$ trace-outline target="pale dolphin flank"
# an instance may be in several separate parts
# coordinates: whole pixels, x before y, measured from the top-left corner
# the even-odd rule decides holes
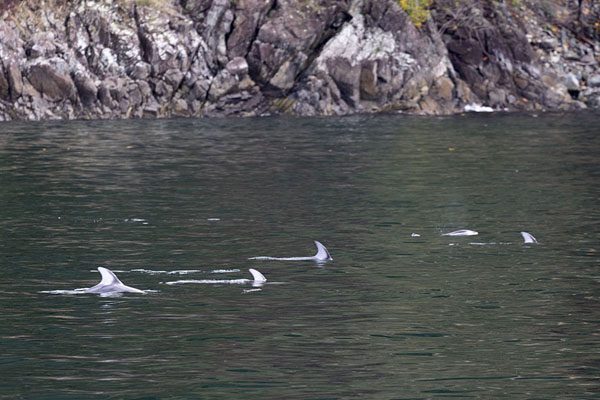
[[[60,294],[98,294],[101,296],[117,296],[124,292],[139,293],[145,294],[146,292],[135,288],[124,285],[116,276],[113,272],[106,268],[98,267],[98,271],[101,273],[102,278],[100,283],[90,288],[81,288],[70,290],[61,290],[41,291],[41,293]]]
[[[125,285],[121,282],[113,272],[106,268],[102,267],[98,267],[98,271],[99,271],[102,277],[101,282],[91,288],[85,289],[84,293],[96,293],[100,294],[107,293],[119,293],[123,292],[140,293],[145,293],[144,291]]]
[[[328,251],[323,244],[315,240],[314,242],[317,248],[317,252],[316,255],[308,257],[276,257],[264,256],[252,257],[248,260],[264,260],[287,261],[299,261],[310,260],[320,262],[331,261],[333,259]]]
[[[440,236],[471,236],[478,235],[478,232],[470,230],[459,230],[455,231],[443,234]]]
[[[524,243],[533,243],[537,244],[538,243],[535,237],[530,234],[527,232],[520,232],[521,236],[523,237]]]
[[[249,269],[249,271],[252,275],[253,279],[234,279],[230,280],[218,279],[192,280],[180,280],[176,281],[164,282],[168,285],[183,284],[193,283],[206,284],[246,284],[251,283],[255,287],[259,287],[263,285],[267,280],[265,276],[257,270],[253,269]]]

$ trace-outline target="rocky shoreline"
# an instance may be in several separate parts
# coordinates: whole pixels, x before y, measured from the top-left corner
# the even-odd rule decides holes
[[[463,1],[437,0],[426,23],[417,28],[395,0],[300,1],[282,0],[159,0],[48,1],[37,3],[28,0],[4,5],[0,27],[0,121],[19,120],[249,116],[275,114],[308,115],[339,115],[391,111],[426,114],[458,113],[475,104],[491,110],[576,110],[600,107],[600,3],[589,0],[570,1],[546,0],[542,6],[532,1]]]

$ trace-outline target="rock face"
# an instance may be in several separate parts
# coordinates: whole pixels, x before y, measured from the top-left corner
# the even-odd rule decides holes
[[[271,114],[332,115],[393,110],[430,114],[461,112],[465,106],[474,103],[500,110],[570,110],[600,106],[600,38],[599,29],[600,3],[584,0],[571,10],[559,0],[546,0],[543,8],[525,0],[517,7],[508,2],[437,0],[428,21],[418,29],[395,0],[314,0],[301,2],[290,0],[114,0],[35,3],[27,0],[2,11],[0,27],[0,120],[79,118],[143,118]]]

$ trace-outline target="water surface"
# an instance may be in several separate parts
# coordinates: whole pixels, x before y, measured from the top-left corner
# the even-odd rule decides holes
[[[4,123],[0,124],[0,333],[0,397],[31,399],[285,399],[598,398],[600,365],[599,183],[600,117],[592,114],[503,114],[443,117],[363,116],[340,118],[274,118],[195,120]],[[41,292],[94,286],[99,280],[98,265],[112,269],[126,285],[151,291],[145,295],[127,293],[120,297],[50,294]],[[315,255],[314,238],[327,246],[334,260],[327,263],[247,260],[256,256],[293,257]],[[180,280],[212,281],[250,279],[249,268],[259,269],[269,280],[265,285],[214,283],[169,285],[165,282]],[[478,237],[441,237],[443,233],[461,229],[478,230]],[[536,235],[539,245],[523,245],[520,230]]]

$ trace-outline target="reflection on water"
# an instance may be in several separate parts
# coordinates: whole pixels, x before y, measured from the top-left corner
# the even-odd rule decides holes
[[[2,124],[0,139],[0,301],[4,322],[0,326],[0,397],[59,399],[155,398],[187,399],[308,398],[596,398],[599,389],[598,316],[600,294],[598,268],[599,211],[598,117],[590,114],[570,115],[475,115],[433,118],[385,116],[146,121],[93,121]],[[126,284],[152,290],[146,295],[126,293],[119,297],[52,295],[40,291],[67,290],[96,285],[98,265],[116,271]],[[314,255],[313,239],[323,240],[335,259],[321,266],[312,261],[247,260],[260,254]],[[247,269],[256,268],[269,279],[264,286],[253,288]],[[441,236],[457,230],[474,230],[478,236]],[[209,284],[164,284],[174,280],[215,281]],[[540,243],[523,243],[522,231],[531,233]],[[223,281],[246,280],[240,287]]]

